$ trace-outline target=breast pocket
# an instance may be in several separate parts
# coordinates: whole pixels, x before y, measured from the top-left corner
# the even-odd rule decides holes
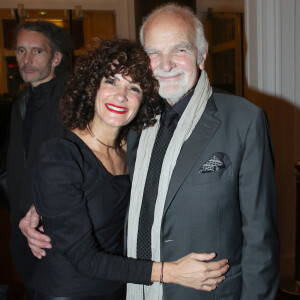
[[[203,173],[197,172],[197,173],[193,175],[192,181],[193,185],[200,185],[212,183],[216,183],[224,179],[228,179],[228,178],[232,177],[232,165],[231,165],[226,168],[218,171],[215,171],[207,173]]]

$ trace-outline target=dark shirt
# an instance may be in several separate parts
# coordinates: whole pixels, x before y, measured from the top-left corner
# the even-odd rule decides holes
[[[68,133],[65,138],[57,138],[44,143],[41,150],[37,170],[34,176],[33,187],[34,202],[38,213],[43,217],[44,229],[46,234],[50,235],[53,247],[38,264],[34,275],[31,281],[31,287],[52,296],[67,296],[102,295],[110,293],[120,288],[122,282],[150,284],[152,265],[151,261],[136,260],[116,255],[122,253],[121,237],[130,193],[130,184],[129,175],[114,176],[108,172],[94,154],[79,137],[73,133]]]
[[[172,106],[165,100],[164,101],[165,105],[171,106],[173,110],[174,110],[177,112],[178,116],[175,117],[174,121],[177,127],[178,121],[179,123],[180,118],[184,112],[184,111],[193,95],[194,91],[194,89],[193,89],[181,99],[176,103]]]
[[[41,84],[33,88],[31,85],[29,88],[29,98],[26,105],[26,110],[25,117],[23,121],[23,141],[26,159],[30,150],[30,143],[31,135],[35,125],[35,121],[36,115],[41,108],[45,105],[45,99],[47,102],[47,97],[44,95],[51,95],[52,90],[54,85],[56,85],[57,80],[58,79],[54,78],[49,81]]]
[[[26,112],[25,117],[23,121],[23,141],[26,158],[28,154],[30,145],[30,139],[32,131],[34,125],[35,117],[37,110],[34,94],[32,90],[32,88],[30,88],[29,97],[28,101],[26,105]]]
[[[21,233],[18,226],[20,220],[27,212],[33,203],[32,190],[32,174],[37,161],[38,152],[42,143],[54,137],[62,136],[64,131],[59,119],[58,112],[58,102],[65,89],[65,83],[69,75],[68,72],[64,72],[47,82],[41,84],[33,89],[34,99],[33,113],[26,111],[28,102],[32,88],[29,86],[22,90],[17,99],[13,104],[10,128],[10,140],[7,158],[7,184],[9,197],[11,226],[10,243],[11,255],[15,266],[16,266],[26,286],[30,279],[36,263],[38,261],[29,250],[27,240]],[[27,137],[23,137],[24,131],[24,120],[27,116],[25,133],[29,133]]]
[[[33,89],[29,86],[24,89],[19,96],[17,101],[13,103],[10,133],[10,143],[8,151],[7,165],[8,179],[8,186],[11,215],[11,222],[17,225],[20,220],[26,213],[33,202],[32,198],[31,185],[32,172],[35,166],[38,153],[40,147],[43,142],[51,138],[61,136],[64,131],[59,119],[58,110],[58,102],[65,89],[65,83],[68,77],[68,73],[64,73],[47,82],[41,84]]]

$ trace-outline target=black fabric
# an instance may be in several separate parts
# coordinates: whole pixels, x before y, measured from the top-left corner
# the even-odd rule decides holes
[[[0,282],[0,300],[6,300],[10,289],[9,286]]]
[[[38,260],[32,253],[30,249],[26,238],[21,232],[17,224],[12,224],[11,229],[9,242],[10,246],[11,256],[13,261],[16,265],[19,273],[24,280],[25,277],[26,286],[30,277],[31,278]]]
[[[48,139],[62,135],[64,131],[59,120],[58,109],[58,101],[65,89],[65,83],[68,77],[67,73],[54,78],[48,82],[41,84],[33,89],[36,111],[34,115],[34,121],[30,126],[32,130],[26,147],[23,142],[23,122],[26,117],[26,108],[30,95],[31,86],[26,87],[20,94],[17,100],[13,104],[10,129],[10,141],[7,159],[7,185],[9,197],[10,211],[10,216],[13,228],[18,231],[18,224],[20,220],[26,213],[33,202],[32,191],[32,178],[33,170],[36,164],[39,149],[42,143]],[[28,249],[28,244],[23,241],[24,237],[19,233],[14,232],[11,241],[11,245],[13,261],[27,286],[31,272],[34,268],[34,264],[37,260]],[[25,156],[25,146],[27,149],[27,159]]]
[[[39,261],[30,284],[31,288],[38,290],[48,295],[59,296],[67,296],[104,295],[119,289],[124,282],[150,284],[152,265],[152,261],[135,260],[121,256],[123,248],[122,241],[124,221],[129,199],[130,189],[129,175],[112,176],[104,167],[94,154],[78,136],[70,132],[63,138],[58,138],[45,142],[41,149],[38,166],[33,178],[33,189],[34,201],[37,211],[43,218],[44,230],[51,238],[53,248],[47,252],[46,257]]]
[[[18,224],[20,220],[26,213],[33,202],[31,189],[32,183],[32,173],[36,163],[38,152],[42,142],[54,137],[62,136],[64,131],[59,119],[58,106],[59,99],[62,95],[65,89],[65,84],[69,74],[64,73],[45,83],[40,84],[32,90],[35,98],[35,105],[37,110],[32,128],[27,154],[27,159],[25,159],[25,149],[23,141],[23,122],[26,117],[26,108],[30,95],[31,86],[29,86],[22,91],[13,105],[11,118],[10,131],[10,141],[7,160],[7,170],[8,174],[7,181],[11,214],[11,223]]]
[[[184,112],[184,111],[188,104],[194,93],[194,89],[192,89],[192,90],[176,103],[171,107],[178,113],[178,117],[175,118],[174,121],[176,124],[177,125],[179,121],[180,118]]]
[[[78,296],[62,297],[58,297],[47,295],[38,291],[30,289],[29,291],[28,300],[125,300],[126,298],[126,288],[125,284],[122,288],[117,291],[116,292],[101,296]]]
[[[35,118],[37,111],[34,94],[33,93],[31,88],[30,91],[29,99],[26,105],[26,112],[25,117],[23,123],[23,141],[25,154],[26,158],[28,157],[28,153],[30,148],[30,139],[33,128],[35,122]]]
[[[140,133],[135,132],[137,131],[130,130],[127,137],[127,141],[135,140],[133,141],[136,141],[132,144],[127,142],[127,158],[128,166],[130,175],[132,180],[133,175],[134,171],[134,167],[135,163],[137,150],[140,136]],[[174,119],[174,123],[177,125],[183,113],[194,93],[194,90],[191,90],[188,94],[184,96],[181,100],[174,104],[172,107],[177,113],[178,114]],[[164,101],[165,105],[168,105],[167,101],[163,99],[162,100]]]
[[[137,257],[144,259],[151,259],[151,231],[154,218],[154,212],[158,190],[158,187],[161,170],[162,165],[166,150],[173,135],[176,125],[174,121],[178,114],[170,105],[166,104],[166,108],[161,117],[160,125],[152,152],[148,171],[144,190],[139,222],[137,245]]]

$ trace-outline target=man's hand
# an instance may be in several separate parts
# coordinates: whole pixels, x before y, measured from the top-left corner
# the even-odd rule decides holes
[[[40,217],[37,213],[33,204],[30,209],[27,213],[21,220],[19,224],[19,227],[22,233],[27,239],[30,248],[34,256],[40,259],[47,254],[42,248],[46,248],[50,249],[51,247],[50,239],[47,235],[40,233],[44,231],[42,226],[38,227],[40,222]]]
[[[214,290],[225,278],[224,274],[228,271],[229,267],[227,259],[223,259],[219,261],[207,262],[215,257],[217,255],[215,253],[207,254],[202,254],[192,253],[174,262],[169,263],[165,263],[164,270],[164,282],[170,282],[178,284],[199,290],[210,291]]]

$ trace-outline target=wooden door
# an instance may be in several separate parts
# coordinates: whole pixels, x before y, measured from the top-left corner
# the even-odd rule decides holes
[[[210,79],[212,85],[217,88],[243,97],[244,91],[244,79],[243,56],[243,15],[239,13],[211,13],[205,22],[206,34],[209,44],[209,53],[206,66]]]

